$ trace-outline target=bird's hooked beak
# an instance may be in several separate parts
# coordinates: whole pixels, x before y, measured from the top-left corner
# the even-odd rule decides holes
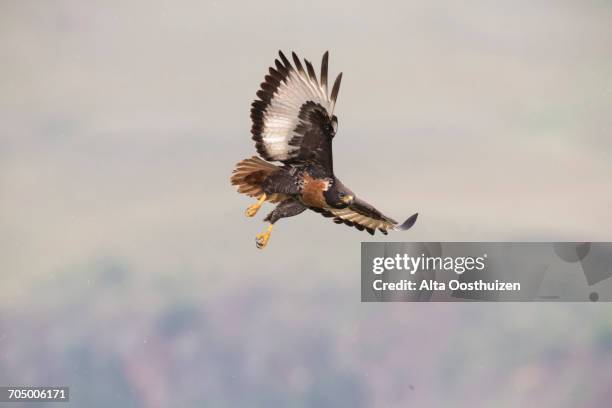
[[[348,205],[352,204],[354,200],[354,196],[352,195],[346,195],[342,197],[341,200],[344,204]]]

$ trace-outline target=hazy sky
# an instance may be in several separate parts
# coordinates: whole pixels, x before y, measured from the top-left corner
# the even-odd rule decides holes
[[[261,260],[252,239],[265,225],[241,215],[251,201],[234,193],[227,180],[235,162],[256,152],[250,139],[249,107],[257,89],[279,48],[318,62],[324,50],[331,50],[330,72],[345,72],[337,108],[341,126],[334,145],[336,172],[353,190],[398,220],[418,211],[421,215],[414,229],[390,240],[480,240],[531,239],[610,240],[612,193],[608,175],[612,169],[610,131],[612,7],[604,2],[425,2],[296,2],[102,2],[93,4],[76,1],[36,2],[4,1],[0,6],[1,110],[0,193],[3,262],[21,274],[60,265],[102,252],[119,252],[140,262],[165,263],[195,262],[207,265],[209,254],[242,253],[241,261]],[[359,241],[370,237],[334,224],[312,213],[279,222],[267,252],[300,246],[308,251],[334,242],[342,253],[356,253]],[[160,249],[175,248],[175,255]]]

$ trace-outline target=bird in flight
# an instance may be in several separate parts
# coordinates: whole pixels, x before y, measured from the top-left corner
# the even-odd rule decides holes
[[[338,118],[333,114],[341,82],[342,72],[336,77],[330,94],[328,90],[328,51],[323,55],[319,82],[312,64],[306,60],[302,63],[296,54],[292,53],[293,65],[280,50],[279,59],[275,59],[275,67],[270,67],[251,109],[252,126],[251,131],[259,157],[253,156],[237,163],[230,182],[238,188],[238,192],[258,199],[256,203],[247,208],[246,214],[249,218],[255,216],[265,200],[279,205],[263,219],[269,223],[266,232],[256,235],[256,248],[264,248],[269,240],[273,226],[279,219],[297,215],[308,209],[312,210],[330,218],[337,224],[345,224],[373,234],[378,230],[386,235],[388,230],[408,230],[416,221],[418,212],[401,224],[383,214],[374,207],[358,197],[334,175],[333,166],[332,143],[338,129]],[[280,162],[279,166],[269,162]]]

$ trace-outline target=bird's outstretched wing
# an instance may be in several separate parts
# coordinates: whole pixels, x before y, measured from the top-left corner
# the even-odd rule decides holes
[[[251,111],[252,127],[251,131],[257,150],[261,157],[269,161],[280,161],[286,163],[300,163],[313,162],[332,173],[332,155],[331,142],[335,132],[336,121],[333,116],[333,112],[339,90],[342,74],[339,74],[334,83],[331,94],[328,93],[328,51],[324,54],[321,67],[320,82],[317,78],[312,64],[304,59],[305,69],[297,55],[292,53],[295,68],[280,50],[279,52],[280,59],[275,59],[275,67],[269,68],[269,72],[257,93],[258,99],[253,102]]]
[[[349,207],[342,209],[335,209],[331,208],[325,209],[315,208],[311,208],[313,211],[321,213],[325,217],[333,217],[333,221],[338,224],[343,224],[354,227],[361,231],[365,230],[373,236],[377,229],[386,236],[389,230],[406,230],[412,227],[416,221],[418,213],[414,214],[401,224],[399,224],[391,218],[386,216],[374,207],[361,199],[357,198]]]

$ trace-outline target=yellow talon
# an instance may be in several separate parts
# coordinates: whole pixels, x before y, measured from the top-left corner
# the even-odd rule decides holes
[[[259,197],[258,202],[248,207],[245,213],[247,217],[251,217],[255,216],[263,203],[266,199],[267,197],[265,193]]]
[[[258,249],[262,249],[265,248],[269,240],[271,233],[273,225],[274,224],[270,224],[266,232],[259,234],[257,234],[255,239],[256,245]]]

